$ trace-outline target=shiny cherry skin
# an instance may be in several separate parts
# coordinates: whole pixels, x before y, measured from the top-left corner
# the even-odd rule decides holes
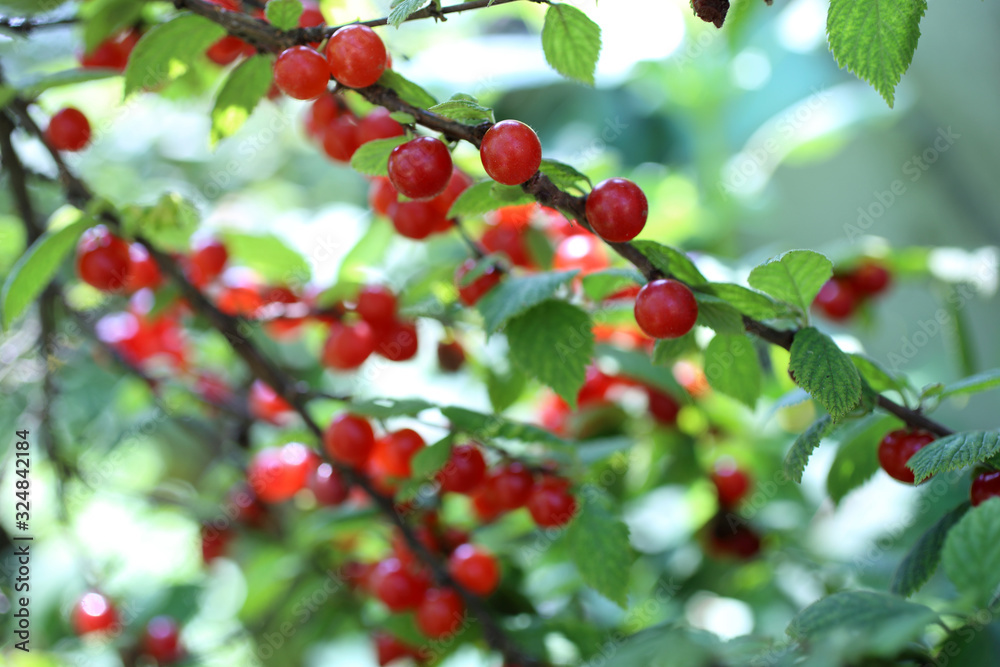
[[[59,151],[76,152],[81,150],[89,144],[91,137],[91,126],[86,116],[80,111],[73,107],[66,107],[55,113],[50,119],[49,124],[45,131],[44,136],[51,147]]]
[[[485,550],[470,544],[463,544],[455,549],[450,556],[448,562],[449,572],[456,581],[469,591],[481,596],[490,595],[497,588],[500,578],[500,567],[495,557]]]
[[[480,157],[485,171],[491,178],[499,183],[512,186],[524,183],[538,171],[542,157],[542,148],[537,134],[527,125],[515,120],[504,120],[492,126],[483,137],[480,148]]]
[[[436,138],[423,136],[415,138],[392,149],[388,159],[388,176],[393,185],[400,194],[415,200],[430,200],[445,191],[451,179],[453,168],[451,156],[446,145]]]
[[[698,305],[690,289],[678,281],[667,279],[650,281],[641,288],[635,302],[634,312],[637,323],[645,334],[654,338],[669,339],[681,337],[692,329],[697,319]]]
[[[331,73],[336,80],[345,86],[352,88],[362,88],[373,85],[381,76],[386,66],[387,54],[383,42],[371,28],[357,24],[353,24],[338,29],[330,38],[326,47],[326,54]]]
[[[129,284],[132,269],[130,248],[128,243],[113,234],[104,225],[98,225],[85,231],[78,242],[76,250],[76,266],[79,277],[85,282],[102,291],[115,292],[122,290]]]
[[[600,182],[587,197],[585,207],[586,216],[594,230],[600,237],[609,242],[627,242],[636,237],[644,228],[648,213],[648,202],[642,190],[634,182],[621,178],[613,178]]]
[[[905,465],[914,454],[934,440],[935,436],[929,432],[922,430],[899,429],[890,432],[883,437],[878,447],[878,456],[880,464],[884,471],[896,480],[910,484],[914,484],[915,478],[913,471]]]
[[[324,433],[323,441],[325,449],[332,459],[356,468],[364,467],[375,445],[375,436],[371,425],[364,417],[345,413],[334,418]]]
[[[462,626],[465,609],[464,604],[457,593],[449,589],[430,589],[425,594],[416,611],[416,623],[421,632],[430,639],[440,639],[456,633]]]
[[[454,447],[447,463],[437,474],[437,479],[444,492],[467,493],[478,487],[486,475],[486,462],[480,449],[471,443]]]
[[[117,613],[113,604],[107,597],[97,592],[91,591],[84,594],[73,608],[71,618],[74,630],[78,636],[94,633],[108,631],[118,622]]]

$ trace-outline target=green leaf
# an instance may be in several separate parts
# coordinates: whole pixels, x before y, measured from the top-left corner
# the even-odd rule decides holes
[[[793,250],[771,259],[753,269],[747,279],[751,286],[778,299],[792,304],[803,313],[807,313],[812,302],[825,282],[832,276],[832,262],[823,255],[809,250]]]
[[[904,623],[918,632],[937,619],[937,614],[930,608],[884,593],[869,591],[844,591],[821,599],[800,612],[792,621],[785,631],[794,639],[804,641],[837,630],[851,630],[874,633],[890,624]]]
[[[762,372],[756,349],[751,340],[744,335],[720,335],[715,336],[709,343],[705,352],[704,368],[709,384],[718,391],[736,399],[753,409],[760,395],[762,382]]]
[[[266,233],[262,234],[252,234],[225,230],[222,235],[233,263],[248,267],[260,274],[269,283],[280,285],[299,285],[307,283],[312,275],[309,262],[300,254],[275,235]]]
[[[920,589],[932,576],[940,563],[946,538],[950,530],[970,510],[971,504],[966,501],[942,517],[923,534],[901,562],[894,574],[890,590],[895,594],[908,597]]]
[[[303,7],[300,0],[268,0],[265,9],[266,16],[269,23],[280,30],[288,31],[298,27],[298,23],[303,11]]]
[[[594,187],[588,176],[580,172],[572,166],[550,159],[542,159],[539,170],[549,178],[555,186],[562,190],[575,189],[583,192],[581,184],[585,183],[591,187]]]
[[[188,13],[184,13],[166,22],[154,26],[139,40],[131,54],[125,74],[125,97],[139,90],[154,88],[160,84],[177,78],[186,72],[195,61],[203,57],[205,52],[213,43],[226,35],[225,29],[206,18]]]
[[[495,183],[491,181],[484,181],[468,188],[462,192],[452,205],[448,212],[448,217],[474,217],[516,203],[529,203],[535,200],[522,192],[523,197],[521,201],[511,202],[497,197],[497,192],[494,187]]]
[[[390,12],[388,18],[388,23],[397,29],[410,15],[423,7],[429,0],[392,0],[390,7]]]
[[[872,477],[880,468],[877,452],[879,441],[885,433],[901,425],[900,421],[894,417],[881,415],[872,415],[859,422],[848,434],[841,443],[827,477],[826,485],[828,494],[836,505],[850,492],[859,487]]]
[[[940,438],[928,444],[911,457],[907,463],[907,467],[914,471],[915,481],[918,483],[931,476],[939,473],[964,468],[976,463],[988,460],[1000,451],[1000,431],[978,431],[959,433]]]
[[[621,290],[631,286],[644,284],[645,280],[637,270],[630,268],[610,268],[590,273],[582,277],[582,287],[585,295],[595,301],[599,301]]]
[[[588,487],[582,495],[580,509],[566,530],[565,539],[570,556],[586,584],[623,608],[627,608],[627,599],[629,584],[629,575],[633,557],[629,541],[629,529],[610,509],[610,500],[603,492]]]
[[[443,416],[449,420],[453,429],[467,434],[480,441],[487,441],[497,438],[529,443],[539,443],[561,448],[567,447],[568,443],[545,429],[529,424],[512,421],[497,415],[490,415],[455,406],[450,406],[439,409]]]
[[[524,374],[514,369],[506,373],[499,373],[489,368],[486,381],[489,398],[494,411],[501,413],[515,403],[522,394],[527,384],[527,379]]]
[[[874,360],[859,354],[849,354],[850,358],[861,375],[878,394],[892,389],[901,393],[906,386],[905,380],[901,379]]]
[[[709,283],[704,286],[704,290],[726,301],[738,311],[755,319],[775,319],[789,316],[788,308],[765,294],[736,284],[720,283]]]
[[[926,0],[831,0],[827,18],[827,30],[830,48],[840,67],[847,69],[872,85],[882,96],[891,108],[894,103],[894,88],[910,64],[920,35],[919,23],[927,7]]]
[[[60,266],[73,249],[84,231],[96,223],[90,218],[77,214],[76,220],[58,229],[50,229],[43,233],[26,251],[15,264],[7,276],[0,297],[2,305],[4,329],[8,329],[11,325],[41,293],[54,277]]]
[[[476,100],[454,99],[432,106],[428,110],[438,115],[467,124],[476,125],[485,122],[494,122],[493,110],[480,104]]]
[[[390,117],[394,120],[403,125],[413,125],[416,121],[415,117],[411,114],[404,112],[397,111],[390,113]]]
[[[644,254],[657,269],[691,286],[704,285],[707,281],[687,255],[677,249],[651,241],[639,240],[631,243]]]
[[[486,331],[490,333],[496,332],[510,320],[524,313],[535,306],[553,297],[559,289],[574,278],[578,271],[547,272],[514,278],[509,278],[501,282],[489,292],[476,304],[484,319]]]
[[[273,61],[270,56],[259,54],[246,59],[229,74],[219,91],[211,114],[212,122],[210,141],[213,146],[219,141],[232,135],[243,126],[261,99],[265,97],[270,89],[273,76]]]
[[[446,465],[451,455],[455,435],[449,434],[440,440],[418,451],[411,461],[412,477],[416,479],[427,479],[433,476]]]
[[[522,233],[522,237],[530,258],[536,266],[544,270],[552,269],[554,254],[554,249],[551,242],[543,230],[533,226],[527,226]]]
[[[542,31],[542,44],[545,57],[550,66],[562,75],[590,85],[594,85],[594,75],[601,48],[601,28],[581,11],[570,5],[559,3],[552,3],[547,11]]]
[[[197,229],[200,217],[193,204],[176,193],[167,193],[162,195],[155,205],[147,207],[130,206],[122,211],[124,229],[128,235],[144,237],[160,249],[179,252],[188,250],[191,235]]]
[[[391,69],[386,69],[377,83],[383,86],[394,90],[400,99],[414,106],[425,109],[434,106],[437,102],[432,95],[416,84]]]
[[[652,357],[653,364],[663,365],[670,364],[678,358],[688,353],[697,351],[699,349],[695,340],[693,332],[689,332],[685,335],[675,339],[661,339],[656,341]]]
[[[534,197],[526,193],[520,185],[506,185],[494,182],[491,186],[491,196],[496,200],[504,203],[505,206],[521,205],[535,202]]]
[[[720,298],[695,292],[695,297],[698,304],[697,324],[710,328],[719,334],[737,335],[744,333],[744,326],[742,316],[736,309]]]
[[[362,174],[372,176],[388,176],[387,162],[389,155],[394,148],[410,140],[408,136],[397,136],[388,138],[369,141],[358,148],[353,155],[350,161],[351,168]]]
[[[1000,387],[1000,369],[992,369],[945,385],[938,395],[942,397],[965,394],[971,394],[978,393],[998,387]]]
[[[511,361],[529,375],[550,387],[572,406],[576,406],[577,394],[585,381],[585,369],[592,359],[594,351],[594,339],[590,317],[587,313],[577,307],[562,301],[548,299],[506,323],[506,335],[510,348]]]
[[[836,422],[860,404],[862,392],[860,374],[848,355],[841,350],[829,336],[812,327],[807,327],[797,332],[791,345],[789,368],[797,385],[803,388],[829,412]]]
[[[992,601],[1000,583],[1000,499],[991,498],[966,513],[949,532],[945,540],[942,556],[944,570],[960,594],[971,599],[976,605],[984,607]]]
[[[420,412],[438,407],[421,399],[399,399],[380,398],[353,402],[350,405],[350,412],[371,417],[377,419],[385,419],[404,416],[411,417],[417,416]]]
[[[612,360],[617,367],[619,375],[636,380],[653,387],[672,394],[675,398],[686,395],[684,391],[669,369],[654,365],[649,355],[644,352],[624,349],[611,345],[601,344],[596,346],[596,357]]]
[[[784,471],[795,483],[801,483],[802,475],[812,453],[824,437],[829,434],[833,426],[833,419],[828,415],[823,415],[795,440],[784,461]]]

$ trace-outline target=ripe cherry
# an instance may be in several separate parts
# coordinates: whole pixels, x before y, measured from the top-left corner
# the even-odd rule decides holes
[[[234,536],[231,530],[225,529],[217,529],[207,524],[201,526],[201,548],[203,560],[206,564],[226,554],[227,546]]]
[[[481,243],[484,249],[491,253],[502,253],[507,255],[513,265],[532,268],[535,264],[528,246],[525,233],[527,228],[519,228],[512,225],[497,225],[486,228],[481,239]]]
[[[175,620],[168,616],[156,616],[147,623],[142,640],[143,649],[146,654],[155,659],[158,664],[164,665],[179,661],[183,652],[179,643],[179,629]]]
[[[130,54],[140,37],[140,33],[132,28],[116,35],[106,38],[92,51],[80,57],[80,63],[82,68],[104,68],[116,70],[123,73],[126,68]]]
[[[462,624],[464,615],[464,604],[458,594],[449,589],[431,589],[426,592],[416,611],[416,623],[421,632],[430,639],[439,639],[455,633],[459,630]]]
[[[486,220],[488,224],[503,227],[512,227],[516,229],[522,230],[527,227],[535,216],[542,212],[543,208],[536,203],[502,207],[486,214]]]
[[[313,493],[319,505],[335,506],[344,502],[349,497],[350,488],[341,475],[329,463],[322,463],[309,475],[308,486]]]
[[[560,241],[556,247],[553,260],[554,269],[563,270],[579,269],[583,274],[608,268],[609,263],[604,245],[599,239],[589,234],[575,234]]]
[[[602,372],[595,366],[589,366],[586,371],[585,380],[577,395],[577,403],[579,407],[584,407],[590,405],[605,403],[607,401],[608,393],[620,383],[617,379]]]
[[[45,132],[45,137],[50,146],[56,150],[75,152],[81,150],[91,141],[91,128],[87,117],[80,111],[73,107],[66,107],[55,113],[50,119],[49,124]]]
[[[711,521],[708,534],[709,546],[714,555],[718,557],[732,557],[742,560],[751,559],[759,553],[761,548],[761,540],[759,535],[750,527],[741,523],[731,524],[727,514],[720,514]]]
[[[373,456],[379,459],[386,474],[399,478],[407,478],[411,476],[411,460],[416,453],[425,447],[425,442],[421,436],[410,428],[389,433],[377,442]]]
[[[885,267],[873,260],[867,259],[848,275],[847,279],[856,294],[866,296],[873,296],[882,292],[889,286],[891,279],[890,273]]]
[[[648,408],[650,413],[657,422],[666,425],[675,425],[680,406],[677,401],[667,393],[651,387],[647,387],[646,391],[648,399]]]
[[[129,283],[131,271],[131,259],[129,245],[118,237],[110,233],[105,226],[99,225],[85,231],[78,242],[76,252],[76,267],[79,278],[101,291],[120,291]]]
[[[525,505],[531,496],[534,485],[534,478],[531,472],[524,464],[515,461],[500,467],[491,474],[489,482],[493,490],[499,507],[503,510],[513,510]]]
[[[326,47],[326,54],[331,73],[336,80],[345,86],[352,88],[363,88],[374,84],[381,76],[386,66],[387,55],[383,42],[370,27],[354,24],[340,28],[331,36]]]
[[[472,179],[456,167],[453,168],[451,176],[445,190],[431,200],[431,204],[444,216],[446,216],[452,205],[464,191],[470,187],[473,183]]]
[[[1000,497],[1000,471],[992,470],[977,473],[973,480],[970,492],[971,504],[977,506],[991,498]]]
[[[934,440],[935,436],[929,432],[922,430],[899,429],[890,432],[883,437],[878,448],[878,456],[881,467],[893,478],[902,482],[912,484],[915,480],[914,472],[905,465],[915,453]]]
[[[813,307],[818,309],[828,318],[835,321],[843,321],[850,317],[856,309],[858,304],[858,297],[854,289],[849,281],[840,277],[834,277],[826,282],[820,290],[813,302]]]
[[[279,425],[286,423],[293,412],[293,407],[272,388],[261,380],[255,380],[250,387],[248,401],[250,414],[257,419]]]
[[[634,182],[621,178],[612,178],[599,183],[588,196],[586,200],[586,216],[594,230],[601,238],[611,242],[627,242],[636,237],[643,230],[648,214],[648,202],[642,190]]]
[[[500,506],[493,486],[488,476],[485,483],[472,493],[470,497],[472,503],[472,507],[478,521],[485,524],[493,521],[501,515],[504,510]]]
[[[127,278],[125,288],[127,292],[133,293],[141,289],[156,289],[162,284],[163,278],[158,266],[144,246],[138,243],[133,243],[129,245],[130,269]]]
[[[371,328],[367,322],[362,321],[352,325],[336,322],[331,324],[330,331],[323,348],[322,361],[327,367],[339,370],[349,370],[357,368],[368,358],[375,348],[375,339]]]
[[[242,40],[236,37],[230,35],[222,38],[211,45],[206,52],[207,57],[215,63],[221,66],[226,66],[233,62],[242,55],[253,52],[253,47]]]
[[[392,118],[388,109],[379,106],[358,122],[358,138],[360,145],[375,140],[405,135],[405,131],[402,125]]]
[[[363,467],[367,461],[375,445],[374,432],[370,423],[362,417],[345,413],[334,418],[324,433],[323,439],[325,448],[330,457],[347,465],[357,468]]]
[[[537,135],[528,125],[515,120],[504,120],[492,126],[483,137],[480,149],[480,156],[485,171],[493,180],[506,185],[520,185],[533,176],[538,170],[542,157],[541,145]]]
[[[223,287],[216,295],[216,305],[220,311],[233,316],[253,317],[264,304],[255,276],[240,268],[228,270],[224,273],[221,280]]]
[[[247,484],[240,483],[233,486],[227,494],[228,510],[226,514],[232,516],[234,521],[254,526],[262,526],[268,512],[267,508]]]
[[[74,607],[72,613],[72,624],[77,635],[81,636],[97,632],[106,632],[118,622],[116,610],[110,600],[102,594],[92,591],[83,595]]]
[[[577,511],[577,503],[569,488],[569,480],[548,476],[535,485],[527,504],[528,509],[536,524],[542,527],[557,527],[567,524]]]
[[[482,452],[475,445],[467,444],[454,447],[447,463],[437,474],[437,479],[444,492],[466,493],[475,489],[484,479],[486,472],[486,464]]]
[[[448,561],[449,572],[458,583],[471,592],[481,596],[490,595],[496,588],[500,579],[500,569],[495,557],[484,550],[469,544],[463,544],[454,550]]]
[[[491,264],[485,268],[481,275],[467,284],[463,284],[464,277],[477,266],[477,261],[471,258],[464,261],[457,269],[455,275],[455,284],[461,301],[467,306],[473,306],[488,292],[500,282],[503,272],[496,266]]]
[[[678,338],[692,329],[696,321],[698,313],[698,305],[690,289],[678,281],[666,279],[652,281],[643,286],[637,296],[634,309],[635,319],[644,333],[654,338]]]
[[[388,177],[399,193],[412,199],[423,200],[430,199],[442,193],[450,181],[453,169],[452,159],[446,145],[436,138],[423,136],[414,139],[393,148],[388,159]]]
[[[395,294],[389,288],[379,285],[369,285],[362,288],[358,293],[356,311],[364,321],[375,327],[390,325],[394,322],[396,316],[397,302]]]
[[[389,215],[394,227],[401,236],[420,241],[435,232],[441,230],[446,220],[443,213],[430,201],[406,201],[392,204],[389,208]]]
[[[401,362],[411,359],[416,355],[419,345],[418,333],[415,322],[404,320],[394,320],[389,325],[378,328],[376,332],[375,352],[381,356],[391,361]]]
[[[466,355],[463,347],[459,341],[455,340],[449,341],[441,341],[438,343],[437,354],[439,367],[443,372],[450,373],[454,373],[460,370],[464,364],[466,359]]]
[[[745,472],[732,465],[717,465],[711,476],[712,481],[716,489],[720,505],[726,508],[734,507],[738,502],[744,498],[750,487],[750,478]]]
[[[333,120],[339,117],[342,113],[341,105],[334,93],[326,92],[313,102],[308,109],[304,118],[304,123],[307,134],[315,140],[322,141],[324,133]]]
[[[388,216],[391,207],[398,202],[398,194],[387,177],[375,177],[371,182],[369,189],[368,202],[373,211],[379,214]]]
[[[307,46],[299,45],[283,50],[274,63],[274,81],[281,91],[293,99],[305,100],[317,98],[326,91],[329,80],[329,67],[325,58],[316,50]]]
[[[221,274],[228,261],[228,252],[224,243],[214,238],[201,238],[192,245],[192,252],[186,262],[186,278],[197,287],[201,288],[205,286]]]
[[[352,115],[344,114],[332,120],[327,126],[323,134],[323,150],[332,160],[348,163],[360,144],[357,133],[357,121]]]
[[[376,651],[377,660],[380,667],[384,667],[401,659],[410,658],[418,660],[420,656],[420,652],[416,648],[406,644],[389,633],[378,631],[373,634]]]
[[[315,462],[315,455],[304,444],[292,442],[280,447],[271,447],[260,450],[252,459],[247,472],[247,480],[254,493],[264,502],[275,503],[287,500],[293,496],[306,485],[311,463]]]
[[[380,562],[370,576],[370,586],[374,593],[391,611],[396,613],[417,608],[420,603],[427,588],[427,584],[424,579],[406,569],[398,558],[390,558]]]

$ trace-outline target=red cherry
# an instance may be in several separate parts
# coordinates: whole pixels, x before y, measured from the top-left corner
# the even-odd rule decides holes
[[[544,209],[539,204],[535,203],[520,205],[502,207],[486,214],[486,219],[489,224],[503,227],[512,227],[519,230],[525,229],[530,223],[533,217],[539,214]],[[561,214],[556,213],[561,217]]]
[[[630,241],[638,235],[644,227],[648,212],[648,203],[643,191],[634,183],[624,178],[613,178],[600,182],[587,197],[585,206],[587,219],[597,234],[606,241],[619,243]]]
[[[330,457],[342,463],[357,468],[363,467],[367,461],[375,445],[374,432],[370,423],[362,417],[349,414],[341,414],[334,418],[324,433],[323,439],[325,448]]]
[[[750,478],[745,472],[731,465],[716,466],[711,476],[712,481],[716,488],[720,505],[727,508],[733,507],[743,499],[749,490],[750,486]]]
[[[314,456],[304,444],[292,442],[280,447],[271,447],[261,450],[254,455],[247,472],[248,483],[256,495],[265,502],[270,503],[282,502],[289,499],[305,486],[310,469],[310,463],[315,460]]]
[[[74,152],[82,150],[91,140],[91,128],[87,117],[80,111],[73,107],[66,107],[55,113],[50,119],[45,135],[46,140],[52,148],[56,150]]]
[[[476,267],[477,261],[470,258],[458,267],[455,274],[455,284],[461,301],[467,306],[473,306],[488,292],[499,283],[503,275],[502,271],[494,265],[487,266],[483,273],[468,284],[463,285],[463,278]]]
[[[326,54],[331,73],[336,80],[345,86],[352,88],[363,88],[374,84],[381,76],[385,68],[387,55],[383,42],[370,27],[354,24],[340,28],[331,36],[326,47]]]
[[[314,5],[311,6],[307,3],[303,3],[305,6],[301,15],[300,16],[298,24],[299,27],[316,27],[325,24],[325,18],[320,9]]]
[[[652,281],[643,286],[636,298],[634,309],[635,318],[639,326],[645,334],[654,338],[677,338],[682,336],[693,328],[698,314],[698,305],[690,289],[678,281],[661,279]]]
[[[421,436],[411,429],[403,429],[388,434],[377,442],[374,456],[381,461],[383,470],[390,476],[400,478],[407,478],[411,476],[411,460],[416,453],[425,447],[425,442]]]
[[[535,523],[542,527],[557,527],[567,524],[577,511],[577,502],[568,489],[569,481],[554,477],[545,477],[535,485],[527,504],[528,509]]]
[[[503,510],[513,510],[523,506],[527,503],[531,495],[534,484],[534,478],[531,472],[524,464],[515,461],[500,467],[491,474],[490,482],[499,507]]]
[[[537,172],[542,158],[541,144],[536,133],[527,125],[515,120],[504,120],[492,126],[483,137],[480,149],[480,156],[485,171],[493,180],[506,185],[518,185],[525,182]]]
[[[388,109],[378,107],[358,122],[358,137],[360,145],[370,141],[405,135],[405,131],[402,125],[392,118]]]
[[[129,283],[131,271],[131,259],[129,246],[125,241],[110,233],[105,226],[99,225],[85,231],[78,242],[76,250],[76,267],[79,278],[101,291],[120,291]]]
[[[327,126],[323,134],[323,150],[332,160],[348,163],[360,144],[357,133],[357,121],[352,115],[344,114],[332,120]]]
[[[316,50],[307,46],[299,45],[283,50],[274,63],[274,81],[281,91],[293,99],[305,100],[317,98],[326,91],[329,80],[329,68],[326,59]]]
[[[461,628],[465,612],[464,604],[458,594],[449,589],[431,589],[426,592],[416,611],[416,623],[421,632],[430,639],[439,639],[455,633]]]
[[[850,317],[856,309],[858,304],[858,297],[849,281],[838,277],[834,277],[825,283],[813,301],[813,307],[818,309],[828,318],[835,321],[843,321]]]
[[[472,593],[482,596],[489,595],[496,589],[500,579],[500,568],[494,556],[487,552],[470,544],[464,544],[455,549],[448,561],[449,572],[457,582]]]
[[[250,45],[238,38],[230,35],[222,38],[211,45],[206,52],[207,57],[215,63],[221,66],[228,65],[247,52]]]
[[[319,504],[327,506],[335,506],[344,502],[349,496],[350,488],[341,475],[328,463],[322,463],[309,475],[308,485]]]
[[[377,177],[373,179],[369,188],[369,195],[368,199],[370,207],[378,214],[388,216],[391,207],[398,202],[398,194],[387,177]]]
[[[377,660],[380,667],[385,667],[395,661],[407,658],[419,659],[420,653],[417,649],[405,643],[388,633],[379,631],[374,633],[373,637],[375,644]]]
[[[332,324],[323,349],[322,360],[327,367],[339,370],[349,370],[359,367],[370,355],[374,351],[375,341],[371,327],[366,322],[362,321],[352,325],[348,325],[338,322]]]
[[[265,323],[265,329],[270,336],[279,340],[288,340],[296,337],[300,331],[302,324],[306,321],[306,317],[289,317],[287,309],[284,313]],[[262,291],[260,295],[264,306],[275,304],[281,304],[286,307],[302,303],[298,295],[287,287],[271,286]]]
[[[415,322],[409,321],[394,320],[389,326],[381,327],[376,330],[375,352],[381,356],[391,361],[402,362],[413,358],[418,350],[419,341]]]
[[[72,621],[75,633],[80,636],[97,632],[106,632],[118,622],[116,610],[110,600],[102,594],[92,591],[83,595],[74,607],[72,613]]]
[[[759,535],[748,526],[740,524],[730,526],[727,519],[723,515],[713,520],[709,533],[709,544],[713,553],[720,558],[728,556],[743,560],[751,559],[759,553],[761,548],[761,540]]]
[[[225,245],[219,240],[212,238],[203,238],[193,243],[192,252],[186,263],[186,278],[197,287],[201,288],[205,286],[221,274],[228,261],[228,252]]]
[[[648,398],[648,407],[650,413],[656,421],[662,424],[669,425],[675,424],[680,407],[676,400],[667,393],[651,387],[647,387],[646,391]]]
[[[551,394],[546,397],[539,410],[539,424],[548,430],[558,435],[565,435],[567,432],[567,422],[572,411],[566,401],[554,394]]]
[[[304,123],[307,134],[315,140],[322,141],[325,132],[334,119],[338,118],[342,113],[342,109],[337,97],[332,93],[326,92],[314,101],[309,107],[304,118]]]
[[[443,372],[452,373],[459,371],[464,364],[466,359],[466,355],[463,347],[460,342],[454,340],[452,341],[440,341],[437,348],[438,365]]]
[[[132,28],[104,40],[90,53],[82,55],[80,59],[81,67],[86,68],[102,68],[113,69],[123,73],[126,68],[131,52],[140,37],[140,33]]]
[[[991,498],[1000,496],[1000,471],[991,470],[978,473],[973,480],[970,492],[971,502],[972,506],[977,506]]]
[[[452,159],[446,145],[438,139],[424,136],[413,139],[392,149],[388,159],[388,177],[399,193],[412,199],[423,200],[430,199],[442,193],[450,182],[453,170]]]
[[[486,464],[482,452],[474,445],[469,444],[453,447],[449,460],[437,474],[438,481],[445,492],[466,493],[476,488],[484,479],[486,471]]]
[[[445,190],[430,201],[443,216],[447,214],[453,204],[461,194],[473,184],[472,178],[467,175],[456,167],[453,168],[451,176]]]
[[[129,245],[130,269],[127,278],[125,288],[127,292],[133,293],[141,289],[156,289],[162,284],[163,278],[158,266],[144,246],[138,243],[133,243]]]
[[[607,394],[618,384],[618,379],[605,374],[596,367],[592,366],[587,369],[584,383],[577,395],[577,403],[579,407],[607,402]]]
[[[168,616],[156,616],[147,623],[142,641],[144,652],[157,661],[161,665],[169,664],[180,659],[182,652],[179,642],[179,629],[174,619]]]
[[[227,529],[218,530],[207,524],[202,526],[201,531],[201,547],[203,560],[206,564],[224,555],[227,549],[228,544],[233,538],[233,533]]]
[[[866,296],[873,296],[882,292],[888,287],[891,281],[891,274],[885,267],[873,260],[866,260],[848,275],[847,279],[856,294]]]
[[[274,424],[280,425],[287,422],[293,411],[293,407],[272,388],[261,380],[255,380],[250,387],[248,399],[250,413],[254,418]]]
[[[389,325],[393,323],[396,316],[397,300],[395,294],[386,287],[378,285],[369,285],[362,288],[358,294],[356,312],[369,324],[376,327]]]
[[[486,482],[470,496],[474,513],[480,523],[490,523],[503,514],[503,510],[500,506],[491,480],[487,477]]]
[[[905,465],[915,453],[934,440],[935,436],[929,432],[921,430],[898,429],[890,432],[883,437],[878,448],[878,456],[881,466],[885,472],[898,481],[911,484],[915,481],[914,472]]]
[[[575,234],[560,241],[556,247],[553,260],[553,267],[558,270],[567,270],[578,269],[584,274],[601,270],[608,267],[609,263],[603,242],[591,234]]]
[[[240,483],[234,486],[227,495],[227,502],[231,509],[231,513],[227,512],[227,515],[231,515],[234,521],[256,526],[262,525],[268,511],[266,507],[247,484]]]
[[[227,272],[223,279],[224,287],[218,293],[216,297],[216,305],[219,310],[231,316],[251,317],[263,306],[264,302],[259,292],[256,283],[246,277],[235,272],[231,274]]]
[[[485,250],[491,253],[502,253],[507,255],[513,265],[531,268],[536,266],[525,238],[525,228],[518,228],[511,225],[499,225],[486,228],[481,239],[481,244]]]
[[[405,201],[390,205],[388,213],[395,229],[402,236],[416,240],[421,240],[433,233],[440,230],[446,221],[443,213],[430,201]]]
[[[376,596],[388,607],[390,611],[398,613],[404,611],[414,609],[420,604],[427,587],[426,581],[407,570],[398,558],[389,558],[379,563],[370,576],[370,586]]]
[[[399,530],[395,530],[392,537],[392,545],[393,551],[397,558],[407,567],[416,566],[420,563],[418,558],[415,553],[411,550],[406,540]],[[428,552],[435,554],[440,553],[440,547],[432,529],[425,525],[417,525],[413,530],[418,540]]]

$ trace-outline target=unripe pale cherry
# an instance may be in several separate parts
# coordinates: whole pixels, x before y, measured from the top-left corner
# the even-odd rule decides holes
[[[410,199],[423,200],[431,199],[443,192],[448,185],[452,175],[453,168],[451,156],[445,144],[439,140],[431,137],[419,137],[393,148],[388,159],[388,176],[397,191]]]
[[[587,197],[585,207],[587,219],[597,234],[606,241],[619,243],[630,241],[642,231],[648,215],[648,202],[642,190],[634,182],[621,178],[613,178],[600,182]]]
[[[678,338],[691,330],[697,320],[698,310],[697,303],[690,289],[678,281],[666,279],[652,281],[643,286],[637,295],[634,310],[636,321],[645,334],[655,338]]]
[[[480,148],[480,156],[485,171],[493,180],[506,185],[518,185],[525,182],[537,172],[541,163],[542,153],[541,145],[537,135],[528,125],[515,120],[504,120],[492,126],[483,137]]]
[[[371,28],[357,24],[341,27],[331,36],[326,47],[326,54],[331,73],[336,80],[345,86],[353,88],[362,88],[373,85],[381,76],[386,66],[387,56],[383,42]]]

